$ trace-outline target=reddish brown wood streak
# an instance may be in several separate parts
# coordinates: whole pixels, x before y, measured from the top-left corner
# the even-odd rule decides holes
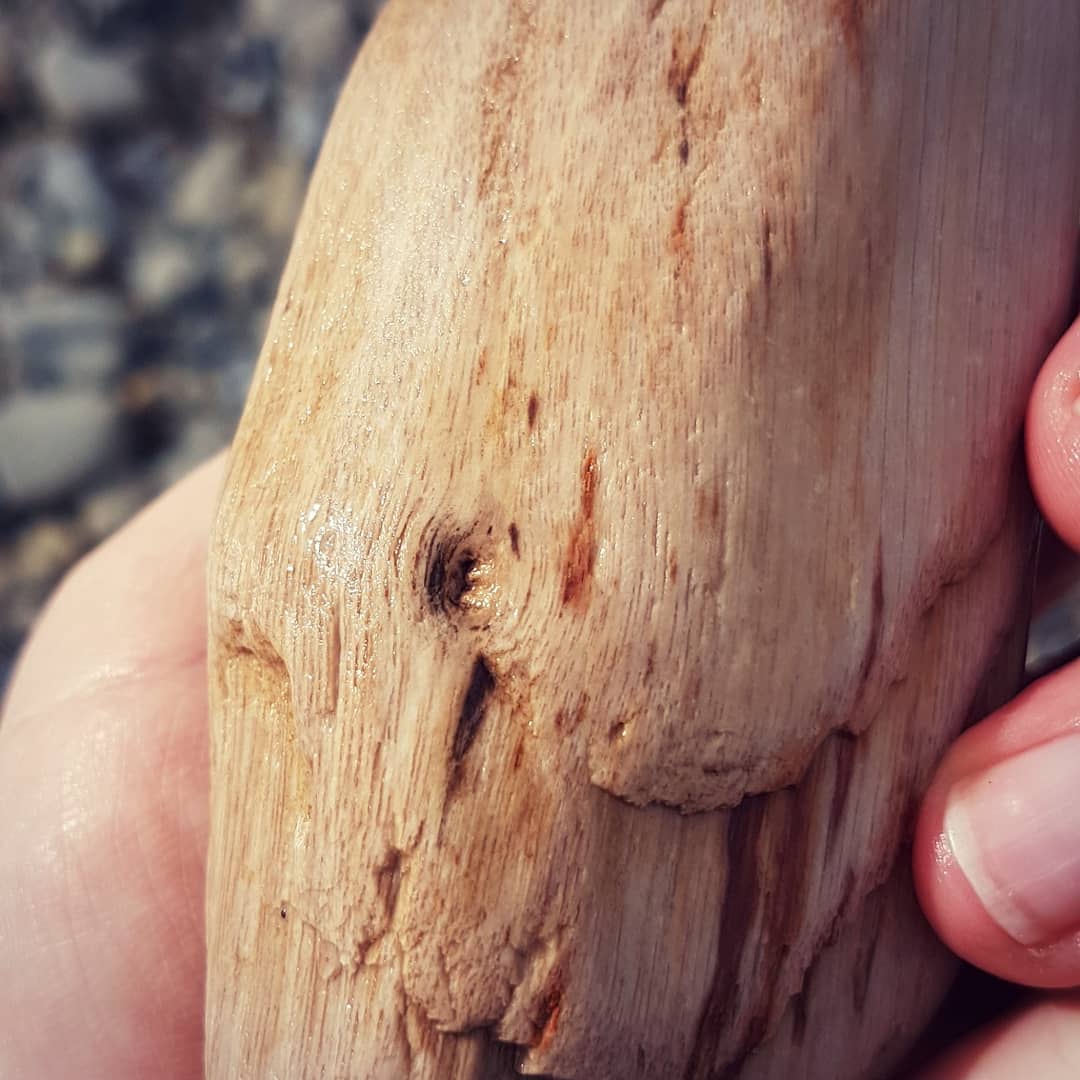
[[[581,603],[594,568],[596,552],[596,541],[594,517],[598,472],[595,451],[587,450],[581,468],[581,500],[579,513],[572,530],[564,565],[562,597],[564,604]]]
[[[563,997],[562,975],[561,970],[557,969],[552,973],[549,985],[540,1004],[540,1014],[536,1025],[537,1033],[533,1046],[539,1049],[544,1049],[549,1045],[557,1032]]]
[[[690,85],[699,67],[702,58],[704,46],[704,34],[691,54],[687,57],[682,48],[682,37],[680,33],[676,38],[672,46],[671,62],[668,73],[668,86],[680,107],[685,108],[688,102]]]
[[[863,68],[864,58],[863,38],[865,7],[864,0],[834,0],[834,14],[840,25],[841,34],[850,60],[854,68],[861,72]]]

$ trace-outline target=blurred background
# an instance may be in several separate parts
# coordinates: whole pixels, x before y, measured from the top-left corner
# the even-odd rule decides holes
[[[21,642],[50,590],[72,563],[164,488],[228,442],[238,418],[308,177],[340,86],[382,0],[0,0],[0,691]],[[1036,623],[1029,659],[1043,668],[1080,636],[1080,594],[1049,607]],[[1055,552],[1061,580],[1075,579],[1075,561]]]
[[[71,564],[165,487],[228,442],[239,414],[308,177],[342,81],[379,6],[379,0],[0,0],[0,691],[26,631],[53,585]]]

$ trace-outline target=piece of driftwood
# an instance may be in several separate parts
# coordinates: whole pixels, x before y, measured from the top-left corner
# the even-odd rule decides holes
[[[1080,7],[1072,0],[786,0],[568,0],[546,3],[391,0],[365,46],[338,108],[305,208],[237,440],[212,553],[211,632],[213,793],[208,912],[207,1075],[457,1080],[545,1074],[564,1078],[851,1077],[883,1074],[918,1034],[946,989],[953,966],[916,913],[903,849],[918,795],[941,751],[970,717],[1011,690],[1020,671],[1034,517],[1017,462],[1021,414],[1035,370],[1069,317],[1080,210]]]

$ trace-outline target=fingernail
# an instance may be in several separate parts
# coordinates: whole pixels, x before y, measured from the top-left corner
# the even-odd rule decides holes
[[[1074,733],[1040,744],[955,785],[947,798],[944,820],[944,833],[959,867],[991,918],[1011,937],[1024,946],[1047,945],[1080,925],[1080,734]]]

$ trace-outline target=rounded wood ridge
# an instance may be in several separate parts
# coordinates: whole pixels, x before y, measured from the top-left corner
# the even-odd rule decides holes
[[[751,0],[588,0],[548,4],[391,0],[364,49],[336,114],[296,237],[233,456],[212,559],[213,822],[209,871],[207,1076],[485,1079],[522,1073],[567,1078],[858,1077],[884,1072],[912,1042],[946,988],[952,968],[914,908],[903,849],[916,799],[942,749],[972,715],[1011,691],[1023,657],[1023,575],[1033,536],[1032,511],[1015,463],[1023,403],[1039,362],[1068,316],[1077,233],[1080,8],[1071,0],[1047,0],[1034,20],[1021,0],[767,3]]]

